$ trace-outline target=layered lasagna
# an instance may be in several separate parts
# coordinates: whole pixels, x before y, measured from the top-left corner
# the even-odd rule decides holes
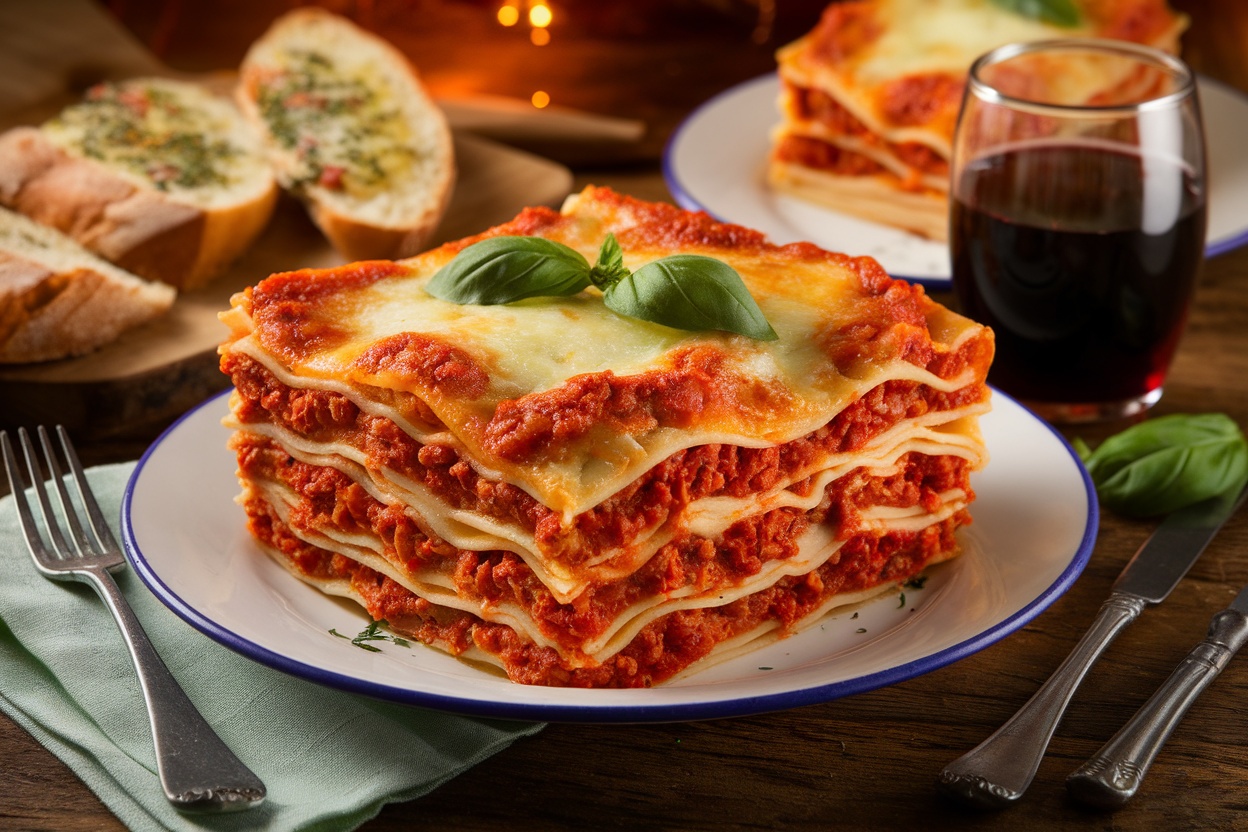
[[[1171,11],[1164,0],[1079,0],[1050,4],[1015,4],[986,0],[847,0],[830,4],[813,31],[777,52],[782,120],[774,132],[767,176],[774,189],[850,214],[943,241],[947,236],[947,197],[952,140],[968,70],[978,56],[1007,43],[1050,39],[1095,37],[1134,41],[1176,53],[1188,19]],[[1091,102],[1109,80],[1092,75],[1083,77],[1084,87],[1071,100]],[[1041,66],[1036,70],[1049,78],[1064,74],[1065,66]],[[1049,8],[1069,11],[1071,15],[1038,16]]]
[[[394,632],[500,670],[520,684],[643,688],[790,633],[835,608],[889,590],[958,552],[957,528],[969,522],[970,475],[987,461],[977,422],[991,404],[985,377],[994,350],[991,331],[936,304],[918,287],[890,278],[874,260],[827,252],[809,244],[771,245],[761,234],[676,208],[590,187],[556,210],[529,208],[509,223],[407,260],[276,274],[234,297],[220,363],[234,382],[229,422],[249,528],[261,547],[298,577],[328,593],[352,598]],[[630,269],[678,252],[712,257],[733,266],[779,337],[766,341],[718,331],[687,331],[622,316],[605,307],[597,290],[490,306],[450,303],[424,291],[430,277],[472,242],[497,235],[545,237],[592,257],[610,232]]]

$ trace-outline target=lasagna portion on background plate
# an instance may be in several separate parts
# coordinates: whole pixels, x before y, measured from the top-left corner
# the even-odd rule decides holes
[[[1057,0],[1027,3],[998,0],[848,0],[829,5],[813,31],[777,51],[782,122],[774,130],[767,177],[773,189],[871,221],[901,228],[935,240],[947,239],[949,170],[953,136],[969,67],[979,55],[1009,43],[1064,38],[1107,38],[1144,43],[1176,54],[1188,18],[1172,11],[1164,0]],[[1091,102],[1103,87],[1093,82],[1083,92],[1083,99]],[[1047,66],[1036,70],[1058,76],[1064,67]]]
[[[503,671],[517,683],[586,687],[646,687],[794,632],[831,609],[889,590],[959,552],[955,531],[969,521],[970,475],[987,461],[977,419],[991,407],[986,375],[994,349],[991,331],[944,308],[915,286],[890,278],[874,260],[830,253],[810,244],[772,245],[759,233],[666,205],[589,187],[557,211],[532,207],[502,226],[400,262],[376,261],[275,275],[234,297],[220,363],[235,385],[229,420],[249,529],[264,549],[299,578],[333,594],[353,598],[392,631]],[[612,233],[628,270],[677,253],[711,257],[734,268],[778,337],[767,341],[721,331],[687,331],[613,313],[597,289],[496,305],[455,304],[427,293],[430,278],[472,243],[497,236],[540,237],[567,245],[591,261]]]

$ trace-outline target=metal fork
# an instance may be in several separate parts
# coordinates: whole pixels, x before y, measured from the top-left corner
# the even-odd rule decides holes
[[[180,811],[234,811],[258,806],[266,796],[265,784],[231,752],[195,708],[163,663],[110,573],[125,568],[125,560],[90,489],[75,450],[62,426],[56,429],[91,535],[87,534],[68,489],[47,430],[40,425],[38,432],[49,476],[69,529],[68,537],[57,522],[28,431],[18,429],[28,471],[51,545],[46,545],[36,523],[8,434],[0,430],[4,464],[27,546],[38,570],[49,579],[86,582],[96,590],[112,613],[131,653],[149,715],[161,783],[167,799]]]

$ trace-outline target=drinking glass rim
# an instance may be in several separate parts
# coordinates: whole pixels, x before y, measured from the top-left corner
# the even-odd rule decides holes
[[[1186,63],[1171,54],[1156,48],[1131,42],[1097,38],[1067,38],[1011,43],[996,48],[982,55],[972,63],[968,78],[968,91],[991,103],[1006,105],[1039,113],[1064,113],[1120,115],[1169,108],[1193,94],[1195,89],[1194,73]],[[1031,52],[1050,51],[1102,51],[1140,59],[1170,72],[1177,80],[1177,89],[1165,94],[1130,104],[1101,105],[1056,104],[1032,100],[1004,93],[980,78],[980,72],[985,68]]]

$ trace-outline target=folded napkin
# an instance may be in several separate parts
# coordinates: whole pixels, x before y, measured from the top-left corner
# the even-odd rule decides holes
[[[36,572],[21,537],[11,496],[0,499],[0,697],[0,708],[69,766],[131,830],[351,830],[378,813],[385,803],[417,798],[525,735],[536,733],[542,725],[467,718],[372,700],[319,686],[254,663],[200,634],[163,606],[129,568],[116,577],[155,646],[192,701],[237,755],[265,781],[269,795],[262,806],[243,812],[209,815],[180,814],[165,800],[157,776],[151,736],[136,676],[120,635],[105,606],[87,585],[52,582]],[[92,468],[87,474],[108,517],[118,517],[121,496],[133,463]]]

